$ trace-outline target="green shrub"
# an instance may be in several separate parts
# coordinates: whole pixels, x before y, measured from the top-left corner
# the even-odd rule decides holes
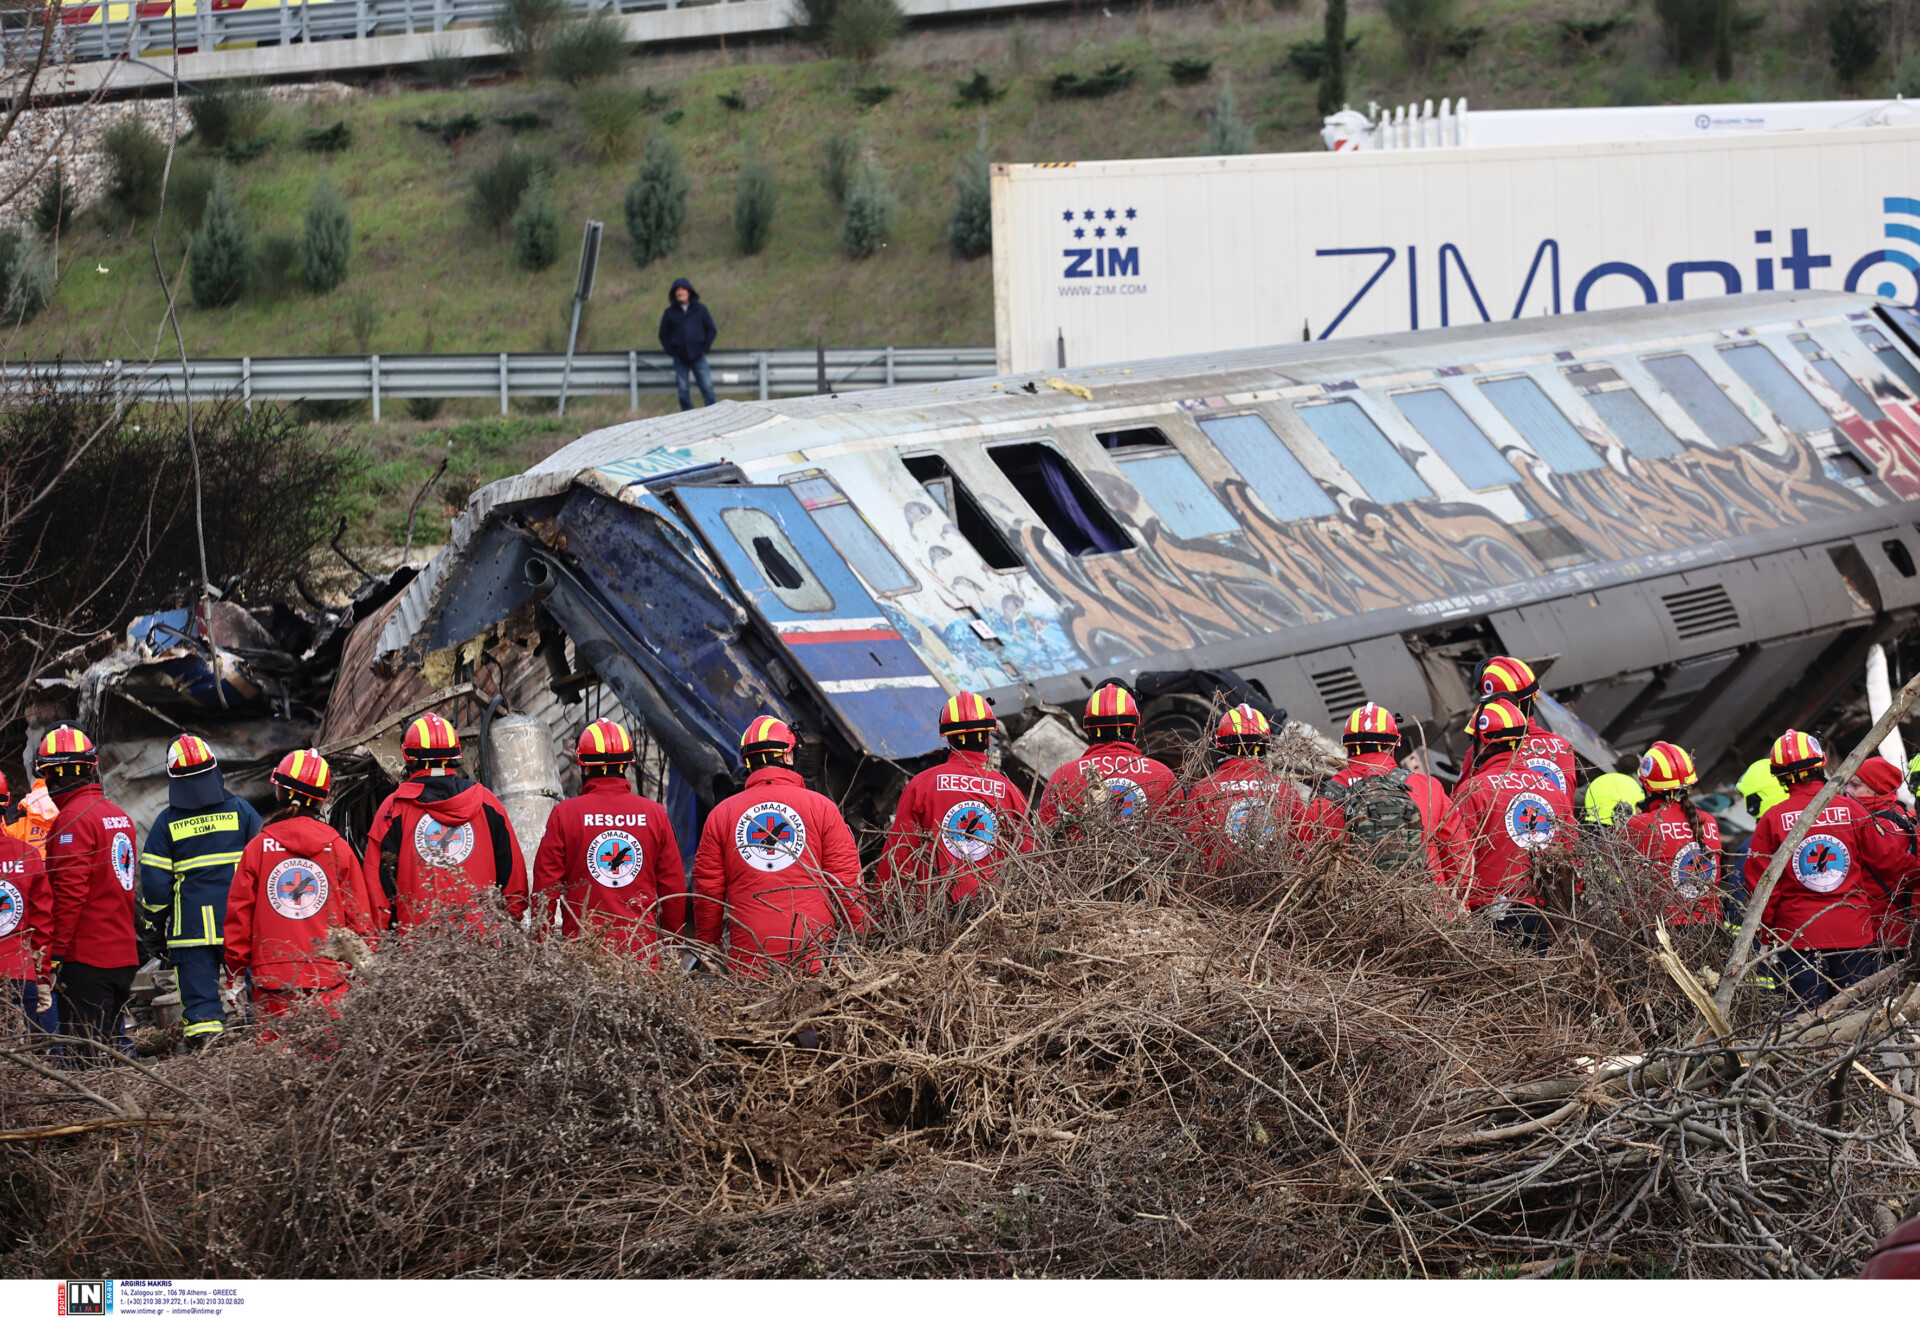
[[[437,86],[450,89],[464,84],[469,74],[469,61],[460,55],[450,41],[437,41],[429,47],[428,57],[422,64],[422,72]]]
[[[662,124],[670,127],[677,124],[683,120],[685,115],[684,108],[677,107],[667,111],[662,116],[661,120]]]
[[[989,106],[1007,96],[1007,87],[995,88],[987,75],[976,67],[970,80],[956,84],[956,106]]]
[[[793,29],[798,36],[811,43],[825,45],[828,41],[834,16],[837,8],[838,0],[794,0],[793,16],[796,20]]]
[[[735,235],[740,249],[744,254],[753,255],[764,249],[769,237],[777,199],[777,181],[771,165],[761,159],[752,140],[747,139],[746,158],[737,183],[733,216]]]
[[[577,94],[577,104],[587,148],[598,159],[609,160],[628,155],[645,113],[645,100],[620,86],[587,87]]]
[[[8,325],[17,325],[31,318],[47,305],[53,293],[55,280],[51,258],[36,238],[14,226],[0,227],[0,316]]]
[[[345,149],[351,145],[353,138],[352,126],[342,119],[329,126],[306,129],[302,135],[302,143],[307,152],[322,153],[335,153]]]
[[[896,0],[837,0],[828,30],[827,47],[835,56],[861,64],[870,64],[886,51],[899,35],[904,19]]]
[[[101,148],[107,159],[106,199],[119,217],[128,220],[149,219],[159,211],[168,147],[139,117],[127,117],[106,130],[101,139]]]
[[[861,163],[848,190],[843,223],[842,245],[847,254],[856,260],[870,257],[883,247],[891,233],[897,214],[897,201],[882,170],[874,159],[868,158]]]
[[[619,72],[628,54],[628,39],[621,21],[607,9],[586,17],[569,19],[551,30],[541,55],[541,64],[546,75],[574,87],[608,78]]]
[[[545,177],[536,177],[523,192],[512,221],[512,249],[515,260],[522,268],[537,271],[549,269],[559,257],[561,240],[559,215],[551,184]]]
[[[523,110],[504,115],[494,116],[494,122],[508,129],[510,133],[516,134],[543,129],[549,126],[549,121],[537,111]]]
[[[1318,78],[1315,106],[1322,117],[1341,111],[1347,99],[1347,56],[1353,45],[1347,35],[1347,0],[1327,0],[1319,53],[1319,67],[1314,75]]]
[[[1251,131],[1241,119],[1230,80],[1223,83],[1215,104],[1208,114],[1208,128],[1203,140],[1201,155],[1222,156],[1250,154],[1255,150]]]
[[[1720,0],[1654,0],[1653,7],[1661,25],[1668,56],[1677,64],[1692,64],[1698,62],[1714,49],[1717,12]]]
[[[521,197],[533,175],[532,159],[517,148],[509,147],[473,174],[469,180],[467,207],[470,217],[477,223],[492,230],[498,237],[506,233],[518,208]]]
[[[292,293],[303,281],[301,266],[301,239],[292,233],[284,230],[276,230],[256,236],[250,284],[253,295],[271,302],[279,301]]]
[[[855,168],[861,154],[860,142],[855,135],[842,132],[833,132],[822,143],[819,165],[820,178],[824,189],[837,205],[844,205]]]
[[[892,84],[863,84],[851,89],[850,95],[862,108],[869,109],[883,103],[893,95],[896,89]]]
[[[187,99],[187,110],[196,143],[205,148],[217,150],[232,144],[250,141],[259,135],[272,106],[259,84],[242,81],[196,92]]]
[[[716,93],[716,98],[723,107],[735,111],[746,111],[749,107],[746,99],[737,89]]]
[[[990,183],[990,164],[984,132],[978,145],[963,161],[956,175],[956,204],[949,223],[949,243],[954,254],[965,261],[991,254],[992,242]]]
[[[372,352],[374,337],[381,319],[380,309],[371,296],[360,292],[349,305],[346,314],[346,325],[360,353],[365,354]]]
[[[228,174],[223,169],[215,174],[213,186],[206,202],[204,216],[192,243],[189,266],[189,282],[194,303],[203,309],[228,305],[241,296],[247,288],[253,255],[249,227],[234,196]]]
[[[74,190],[68,185],[62,164],[56,161],[37,193],[31,215],[32,227],[43,238],[70,231],[75,212]]]
[[[1860,0],[1833,0],[1827,17],[1830,63],[1835,74],[1846,88],[1853,89],[1880,63],[1884,48],[1881,10]]]
[[[1598,47],[1616,33],[1631,26],[1632,20],[1628,15],[1623,14],[1597,19],[1556,19],[1562,49],[1571,54],[1575,54]]]
[[[488,22],[487,29],[492,38],[512,56],[523,72],[532,73],[539,67],[540,58],[553,33],[571,18],[573,11],[568,0],[503,0],[502,6]]]
[[[348,277],[351,253],[351,221],[344,199],[324,175],[316,184],[304,214],[299,249],[300,276],[310,291],[322,295],[340,285]]]
[[[1194,85],[1209,80],[1213,67],[1213,61],[1191,57],[1182,57],[1167,62],[1167,71],[1172,81],[1178,85],[1185,86]]]
[[[1055,75],[1050,84],[1051,93],[1055,98],[1089,99],[1107,97],[1132,84],[1136,77],[1136,71],[1123,62],[1113,62],[1085,77],[1073,72],[1065,72]]]
[[[176,153],[166,196],[166,215],[170,225],[182,233],[191,233],[203,220],[207,200],[211,196],[220,167],[215,160],[196,155],[183,155]]]
[[[231,140],[218,150],[218,156],[231,164],[243,165],[263,155],[273,145],[274,135],[265,134],[260,136]]]
[[[1411,63],[1417,67],[1423,67],[1432,61],[1451,30],[1456,7],[1456,0],[1382,0],[1382,10],[1389,24],[1398,36]]]
[[[658,91],[650,85],[639,94],[639,102],[644,113],[653,113],[666,109],[672,102],[672,93]]]
[[[677,245],[686,219],[689,185],[682,170],[679,150],[663,134],[655,133],[649,140],[634,182],[629,186],[624,199],[625,220],[636,264],[643,267],[671,252]]]
[[[1303,77],[1312,80],[1320,79],[1326,69],[1326,42],[1322,39],[1308,39],[1289,44],[1286,49],[1286,64]],[[1352,37],[1343,42],[1346,55],[1351,56],[1361,42],[1361,37]]]
[[[411,120],[412,125],[424,132],[437,137],[446,145],[451,147],[480,129],[482,121],[477,114],[468,111],[447,120],[421,119]]]

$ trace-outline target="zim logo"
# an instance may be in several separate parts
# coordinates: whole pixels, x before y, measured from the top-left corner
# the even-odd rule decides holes
[[[735,829],[735,847],[742,860],[753,868],[766,872],[778,872],[792,865],[805,851],[807,840],[806,826],[795,809],[783,802],[765,802],[752,806],[741,815]]]
[[[1062,221],[1075,245],[1061,250],[1067,263],[1061,277],[1071,279],[1139,277],[1141,272],[1138,245],[1121,246],[1115,245],[1129,236],[1130,228],[1139,215],[1134,206],[1065,208],[1061,213]]]
[[[1677,852],[1671,865],[1670,876],[1674,886],[1680,895],[1688,899],[1697,899],[1709,891],[1717,880],[1717,857],[1699,844],[1689,841]]]
[[[317,914],[325,907],[329,892],[329,883],[325,871],[313,860],[303,857],[294,857],[280,862],[270,871],[266,886],[266,895],[272,909],[285,918],[295,920],[305,920]]]
[[[622,888],[634,882],[640,872],[643,855],[642,846],[635,837],[623,830],[607,830],[597,835],[590,845],[587,862],[589,873],[596,883],[609,888]]]
[[[24,915],[24,899],[19,888],[9,881],[0,880],[0,939],[13,934],[21,925]]]
[[[110,858],[117,879],[123,890],[132,891],[136,870],[134,844],[130,835],[123,833],[115,833],[110,848]]]
[[[450,869],[461,865],[473,851],[476,831],[471,823],[462,823],[451,828],[430,814],[421,816],[414,831],[414,844],[421,861],[429,867]]]
[[[1793,858],[1792,867],[1795,878],[1809,890],[1820,893],[1831,893],[1843,884],[1851,866],[1850,851],[1840,839],[1826,834],[1812,834],[1803,840]]]
[[[1524,792],[1515,796],[1504,812],[1504,823],[1510,838],[1515,844],[1529,851],[1546,846],[1553,840],[1556,824],[1555,813],[1551,805],[1540,795],[1530,792]]]
[[[996,851],[998,840],[998,821],[992,809],[979,800],[966,800],[955,805],[947,811],[940,824],[940,841],[946,852],[957,860],[978,862]]]

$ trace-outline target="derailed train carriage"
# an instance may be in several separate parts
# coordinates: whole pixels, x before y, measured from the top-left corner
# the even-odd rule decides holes
[[[705,804],[731,789],[739,730],[754,714],[775,711],[802,730],[804,765],[868,824],[883,823],[902,776],[940,749],[933,715],[948,690],[986,693],[1016,734],[1117,677],[1141,691],[1149,745],[1193,736],[1216,689],[1266,702],[1330,733],[1367,698],[1417,719],[1444,762],[1477,660],[1500,651],[1537,660],[1563,727],[1597,766],[1658,736],[1694,748],[1706,782],[1727,781],[1786,724],[1811,724],[1856,682],[1868,649],[1905,631],[1920,600],[1920,320],[1870,297],[1803,290],[1706,301],[772,403],[735,403],[593,431],[524,474],[481,489],[454,523],[452,542],[402,601],[379,640],[382,665],[415,664],[486,634],[544,647],[560,683],[601,680],[670,760],[677,789]]]

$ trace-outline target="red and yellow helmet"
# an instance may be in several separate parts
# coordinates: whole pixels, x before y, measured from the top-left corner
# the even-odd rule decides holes
[[[1818,739],[1809,734],[1790,729],[1773,742],[1770,757],[1770,767],[1775,777],[1784,777],[1807,769],[1822,767],[1825,762],[1825,751]]]
[[[214,754],[206,741],[196,735],[186,734],[177,738],[170,744],[167,754],[167,775],[175,778],[193,776],[210,770],[216,766]]]
[[[1116,684],[1107,684],[1096,690],[1087,702],[1083,723],[1087,729],[1137,727],[1140,722],[1138,703],[1130,692]]]
[[[1397,721],[1391,712],[1372,701],[1352,711],[1347,721],[1341,740],[1348,745],[1397,743],[1399,736]]]
[[[48,732],[37,745],[36,764],[51,767],[70,765],[93,766],[97,764],[97,749],[92,739],[79,729],[70,725],[62,724]]]
[[[622,725],[608,718],[600,718],[584,728],[577,741],[576,760],[583,766],[611,766],[632,764],[636,757],[635,746],[629,733]]]
[[[300,749],[285,755],[270,776],[271,783],[289,792],[317,802],[325,800],[331,790],[331,771],[328,763],[315,749]]]
[[[767,754],[778,754],[793,750],[797,745],[797,739],[789,726],[784,722],[771,716],[761,716],[754,719],[742,734],[740,748],[742,755]]]
[[[403,738],[403,755],[408,761],[437,762],[457,759],[460,755],[460,741],[457,731],[449,721],[438,713],[429,712],[421,715],[409,723]]]
[[[950,738],[957,735],[969,733],[989,732],[997,725],[994,713],[984,698],[972,692],[961,691],[948,700],[943,707],[939,717],[939,730],[942,736]]]
[[[1250,743],[1263,743],[1271,736],[1271,724],[1266,716],[1248,704],[1240,704],[1226,711],[1217,725],[1215,736],[1216,746],[1223,748],[1237,747]]]
[[[1649,793],[1677,791],[1698,782],[1696,767],[1688,752],[1674,744],[1661,741],[1653,744],[1643,756],[1638,767],[1637,777],[1643,789]]]
[[[1536,695],[1539,689],[1538,679],[1529,665],[1522,660],[1508,656],[1496,656],[1489,661],[1482,672],[1480,695],[1482,699],[1504,698],[1518,704]]]
[[[1497,698],[1486,703],[1477,711],[1473,723],[1473,731],[1477,738],[1485,742],[1518,740],[1527,734],[1529,721],[1513,701],[1503,698]]]

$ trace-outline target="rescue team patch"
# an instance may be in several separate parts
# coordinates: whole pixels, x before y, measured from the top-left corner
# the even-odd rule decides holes
[[[19,888],[9,881],[0,880],[0,939],[15,933],[22,923],[25,909],[24,898]]]
[[[978,862],[997,850],[999,828],[997,818],[992,809],[979,800],[966,800],[951,807],[943,817],[940,826],[940,841],[948,854],[959,860]]]
[[[633,835],[623,830],[611,829],[595,835],[588,849],[587,866],[590,876],[601,886],[618,889],[632,884],[640,873],[643,857],[642,846]]]
[[[1795,877],[1806,889],[1825,894],[1835,890],[1843,884],[1851,866],[1850,851],[1840,839],[1827,834],[1813,834],[1803,840],[1793,857],[1792,868]]]
[[[329,883],[325,871],[313,860],[302,856],[281,861],[269,873],[266,885],[266,895],[273,910],[286,919],[305,920],[317,914],[325,907],[329,893]]]
[[[1524,767],[1544,778],[1563,792],[1569,788],[1559,764],[1554,759],[1537,757],[1525,761]]]
[[[110,849],[111,864],[121,887],[128,892],[133,890],[136,873],[136,861],[135,848],[131,836],[125,833],[114,833]]]
[[[421,861],[428,866],[438,868],[451,868],[459,866],[472,854],[475,842],[475,829],[469,821],[450,828],[444,823],[429,814],[421,817],[414,830],[414,844]]]
[[[740,816],[734,834],[736,850],[745,863],[763,872],[778,872],[792,865],[805,852],[807,837],[804,821],[793,808],[781,802],[764,802],[750,807]]]
[[[1699,844],[1689,840],[1676,854],[1672,862],[1670,876],[1674,886],[1681,896],[1691,899],[1699,898],[1713,887],[1717,879],[1717,857]]]
[[[1224,832],[1235,843],[1249,841],[1248,834],[1258,827],[1261,834],[1271,831],[1268,826],[1255,824],[1267,811],[1268,802],[1261,798],[1243,795],[1233,800],[1226,810],[1223,822]]]
[[[1144,808],[1147,799],[1145,791],[1139,784],[1130,779],[1122,777],[1105,778],[1105,785],[1121,820],[1129,821]]]
[[[1504,816],[1504,824],[1510,838],[1515,844],[1527,850],[1539,849],[1549,844],[1554,836],[1556,825],[1555,813],[1551,805],[1540,795],[1530,792],[1523,792],[1516,795],[1507,807]]]

